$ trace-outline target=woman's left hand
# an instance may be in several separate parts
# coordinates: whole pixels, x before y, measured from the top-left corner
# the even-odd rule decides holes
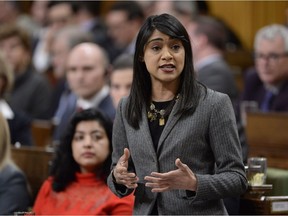
[[[176,165],[178,169],[164,173],[152,172],[150,176],[145,176],[145,178],[144,179],[148,182],[144,185],[147,187],[151,187],[152,188],[152,192],[161,192],[178,189],[196,191],[197,185],[197,180],[195,175],[192,171],[187,165],[182,163],[179,158],[175,160],[175,165]]]

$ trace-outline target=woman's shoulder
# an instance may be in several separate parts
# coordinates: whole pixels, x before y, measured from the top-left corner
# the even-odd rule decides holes
[[[207,87],[206,88],[202,87],[200,93],[201,91],[200,96],[200,98],[203,100],[213,101],[217,101],[229,98],[229,96],[227,94],[216,91]]]
[[[24,173],[15,165],[12,163],[7,164],[3,169],[2,169],[0,173],[0,177],[1,181],[5,182],[6,181],[10,181],[14,179],[19,179],[23,178],[24,180],[25,176]]]
[[[227,94],[216,91],[209,88],[206,88],[206,90],[201,90],[199,105],[200,106],[210,107],[211,109],[216,106],[226,106],[226,105],[231,103],[231,101],[228,95]]]
[[[129,98],[127,97],[129,96],[124,96],[124,98],[123,96],[119,102],[119,104],[117,108],[119,111],[119,109],[123,112],[125,110],[128,103]]]

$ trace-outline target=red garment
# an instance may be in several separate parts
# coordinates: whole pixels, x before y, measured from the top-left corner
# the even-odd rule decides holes
[[[132,215],[132,213],[134,202],[134,196],[130,195],[121,199],[112,193],[106,184],[103,181],[95,179],[95,175],[91,173],[87,174],[83,174],[77,173],[76,176],[77,180],[67,187],[64,191],[58,192],[58,193],[52,190],[52,177],[49,177],[43,184],[38,194],[34,204],[33,210],[37,216],[43,214],[47,215],[61,215],[65,214],[76,215]]]

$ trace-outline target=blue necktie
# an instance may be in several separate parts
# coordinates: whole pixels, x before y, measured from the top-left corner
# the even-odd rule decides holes
[[[269,112],[270,110],[270,106],[272,99],[274,95],[271,91],[266,91],[266,93],[263,101],[261,105],[261,111],[265,112]]]

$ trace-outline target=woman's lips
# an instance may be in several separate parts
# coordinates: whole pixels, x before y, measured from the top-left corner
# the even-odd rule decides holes
[[[171,64],[164,64],[166,65],[162,65],[159,67],[162,71],[167,72],[173,72],[175,68],[175,66]]]
[[[94,153],[90,152],[86,152],[82,154],[82,156],[87,157],[94,157],[96,155]]]

